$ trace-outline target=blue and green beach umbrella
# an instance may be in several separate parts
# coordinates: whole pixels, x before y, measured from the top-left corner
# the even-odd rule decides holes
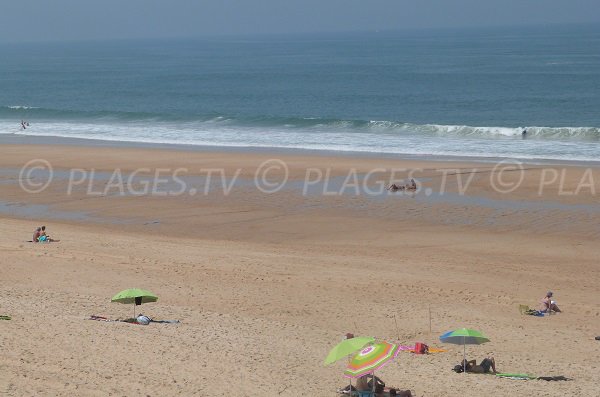
[[[466,374],[466,367],[465,363],[466,357],[466,344],[476,344],[478,345],[491,341],[480,332],[475,330],[463,328],[453,331],[447,332],[439,337],[440,341],[443,343],[449,343],[454,344],[463,345],[463,361],[464,371]]]

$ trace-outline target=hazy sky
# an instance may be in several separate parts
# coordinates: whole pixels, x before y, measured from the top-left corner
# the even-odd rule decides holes
[[[232,34],[294,33],[305,32],[387,30],[422,28],[515,25],[537,25],[551,23],[600,23],[600,0],[0,0],[0,41],[24,41],[77,39],[130,38],[196,36]]]

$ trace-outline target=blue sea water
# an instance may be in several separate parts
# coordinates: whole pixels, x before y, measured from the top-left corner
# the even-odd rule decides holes
[[[273,147],[341,151],[472,157],[506,157],[528,159],[600,160],[600,26],[551,26],[540,28],[509,28],[256,37],[130,41],[0,44],[0,134],[44,135],[94,139],[219,146]],[[21,118],[31,123],[25,131],[20,128]],[[526,128],[526,140],[520,133]]]

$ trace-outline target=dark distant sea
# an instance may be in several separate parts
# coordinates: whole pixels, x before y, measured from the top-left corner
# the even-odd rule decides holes
[[[0,134],[17,134],[212,146],[265,147],[421,155],[442,155],[466,157],[505,157],[527,159],[600,160],[600,26],[551,26],[540,28],[507,28],[286,36],[234,37],[209,39],[0,44]],[[25,131],[20,128],[21,118],[31,123]]]

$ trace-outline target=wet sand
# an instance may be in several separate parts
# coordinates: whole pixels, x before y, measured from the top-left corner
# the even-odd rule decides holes
[[[0,164],[0,273],[3,279],[0,313],[12,315],[11,321],[0,321],[0,343],[4,352],[0,367],[0,395],[205,395],[332,396],[345,382],[342,363],[323,368],[322,360],[347,331],[409,345],[418,340],[449,351],[422,357],[404,353],[378,373],[388,385],[412,389],[417,396],[480,395],[488,393],[521,396],[597,396],[597,389],[600,317],[598,305],[600,212],[600,170],[574,166],[529,165],[432,161],[273,152],[189,151],[170,148],[105,147],[50,145],[1,145]],[[462,347],[439,344],[438,335],[458,327],[478,328],[492,340],[486,345],[466,347],[468,356],[479,360],[493,353],[502,372],[568,376],[571,382],[518,381],[485,376],[456,374],[450,370],[462,358]],[[139,306],[137,310],[157,319],[179,319],[182,323],[141,325],[84,320],[92,314],[114,318],[130,316],[132,307],[109,302],[114,293],[134,286],[156,292],[160,301]],[[519,315],[518,304],[535,305],[550,288],[565,313],[543,318]],[[44,184],[49,174],[42,169],[21,173],[22,166],[33,159],[44,159],[53,167],[53,180],[39,194],[24,191]],[[27,243],[35,226],[45,224],[60,243],[47,245]],[[382,187],[394,179],[404,182],[413,177],[420,185],[417,192],[389,192]],[[274,194],[259,191],[273,189],[286,180]],[[156,178],[163,182],[146,189]]]

